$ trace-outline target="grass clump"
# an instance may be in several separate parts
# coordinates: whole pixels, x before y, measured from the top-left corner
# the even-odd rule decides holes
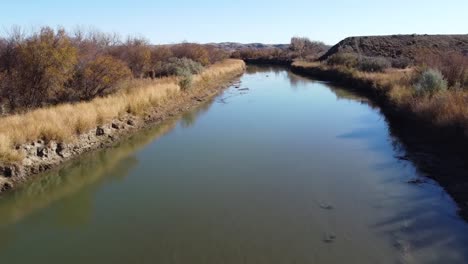
[[[328,58],[326,62],[328,65],[335,66],[345,66],[351,68],[355,68],[358,63],[359,60],[357,55],[353,53],[336,53]]]
[[[393,58],[391,61],[391,67],[399,69],[405,69],[411,66],[412,65],[412,61],[408,58],[403,57],[401,58]]]
[[[444,77],[440,71],[432,69],[427,69],[422,72],[417,81],[417,82],[414,87],[415,87],[416,93],[421,95],[429,94],[433,94],[437,92],[442,91],[447,89],[447,82],[444,78]]]
[[[389,68],[392,66],[390,61],[384,58],[380,57],[364,57],[360,58],[358,63],[358,67],[361,71],[368,72],[382,72]]]
[[[11,140],[8,136],[0,134],[0,161],[11,163],[19,161],[23,158],[23,155],[16,150],[15,150]]]
[[[168,60],[165,64],[160,67],[156,73],[160,76],[183,76],[189,74],[198,74],[202,72],[204,68],[202,64],[193,60],[186,58],[177,58],[173,57]]]
[[[187,90],[192,86],[193,82],[193,75],[190,71],[186,70],[185,70],[179,73],[180,78],[179,79],[179,86],[180,86],[182,90]]]

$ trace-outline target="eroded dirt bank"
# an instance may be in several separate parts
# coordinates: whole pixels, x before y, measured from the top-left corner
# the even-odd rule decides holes
[[[65,162],[79,157],[83,154],[92,151],[112,146],[116,143],[125,139],[129,136],[138,131],[149,126],[155,126],[167,119],[197,106],[207,101],[227,87],[236,84],[245,69],[245,64],[237,70],[227,72],[216,77],[211,80],[202,80],[204,84],[199,84],[195,83],[192,89],[169,95],[165,103],[150,109],[143,115],[139,115],[127,114],[97,127],[85,133],[79,135],[70,142],[59,142],[52,140],[47,141],[40,139],[16,146],[16,150],[23,154],[24,158],[19,162],[9,164],[0,162],[0,192],[12,189],[24,182],[32,176],[37,175],[59,166]]]

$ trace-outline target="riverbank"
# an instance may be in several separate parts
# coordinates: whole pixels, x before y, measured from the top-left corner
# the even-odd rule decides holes
[[[466,92],[443,93],[434,97],[416,98],[411,93],[411,88],[404,85],[405,81],[410,78],[412,69],[400,70],[393,69],[383,73],[365,73],[342,67],[335,67],[316,62],[296,62],[291,65],[291,69],[294,73],[325,81],[331,81],[344,85],[357,93],[367,97],[377,104],[388,120],[393,134],[399,138],[407,151],[406,157],[399,157],[403,160],[411,160],[425,175],[435,180],[450,194],[460,207],[460,215],[468,220],[468,195],[465,190],[468,185],[466,160],[468,160],[468,117],[463,115],[466,111],[460,101],[466,100]]]
[[[215,95],[245,71],[245,62],[238,60],[227,60],[206,68],[201,74],[194,76],[192,86],[187,89],[181,89],[179,78],[167,78],[143,81],[140,85],[109,96],[75,104],[67,104],[35,110],[24,114],[5,117],[1,118],[2,125],[0,143],[0,190],[7,190],[24,181],[32,175],[42,173],[82,154],[93,150],[110,146],[145,127],[158,124],[165,119],[200,104]]]
[[[257,58],[255,59],[244,59],[244,60],[247,64],[256,65],[275,65],[289,67],[293,62],[294,61],[290,59],[272,58]]]

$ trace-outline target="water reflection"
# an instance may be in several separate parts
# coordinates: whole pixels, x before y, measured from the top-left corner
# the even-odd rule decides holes
[[[276,76],[282,73],[283,73],[285,68],[281,66],[269,65],[248,65],[246,72],[248,74],[255,74],[262,73],[269,74],[273,74]]]
[[[1,259],[12,262],[21,258],[24,262],[113,263],[287,263],[467,263],[468,227],[455,215],[455,205],[437,184],[411,185],[406,181],[420,175],[411,162],[396,158],[407,152],[389,129],[382,115],[359,96],[323,82],[310,81],[277,67],[249,67],[241,85],[251,89],[242,91],[233,87],[217,99],[217,103],[209,103],[192,112],[166,122],[164,126],[143,131],[115,148],[96,153],[41,178],[15,193],[7,194],[0,202],[0,247]],[[27,255],[16,254],[23,248],[30,249]],[[44,245],[34,245],[31,240],[44,241]],[[69,259],[86,251],[85,257]],[[172,132],[155,142],[156,137]]]
[[[197,117],[207,111],[212,104],[211,100],[202,104],[189,113],[167,120],[163,124],[141,131],[111,148],[98,151],[88,154],[81,158],[64,164],[61,168],[39,176],[14,191],[2,195],[0,199],[0,237],[7,237],[2,233],[7,231],[1,229],[1,227],[11,224],[22,219],[37,210],[48,206],[58,200],[64,201],[58,210],[57,220],[61,225],[73,227],[80,224],[84,224],[91,215],[93,195],[103,184],[109,181],[117,181],[128,176],[131,169],[139,163],[134,153],[151,142],[171,131],[180,120],[182,126],[187,127],[194,124]],[[73,196],[68,203],[67,197]]]
[[[204,103],[196,108],[196,109],[187,112],[183,114],[180,120],[181,124],[184,128],[188,128],[194,125],[196,120],[203,114],[207,112],[210,108],[212,103],[213,103],[214,99],[210,99],[208,102]]]

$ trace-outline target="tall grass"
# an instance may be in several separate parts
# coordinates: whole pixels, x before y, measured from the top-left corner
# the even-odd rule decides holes
[[[72,104],[64,104],[35,110],[22,114],[13,115],[0,118],[0,161],[9,162],[21,161],[22,154],[15,150],[15,146],[40,139],[46,141],[55,140],[61,142],[68,142],[74,140],[76,136],[96,128],[96,126],[108,123],[115,119],[128,115],[143,115],[152,108],[163,105],[170,101],[176,100],[183,97],[186,92],[181,91],[178,78],[172,77],[153,80],[137,80],[122,84],[127,87],[117,93],[104,97],[96,98],[91,101]],[[226,60],[209,67],[193,78],[194,88],[202,89],[221,84],[225,79],[241,73],[246,66],[241,60]]]

